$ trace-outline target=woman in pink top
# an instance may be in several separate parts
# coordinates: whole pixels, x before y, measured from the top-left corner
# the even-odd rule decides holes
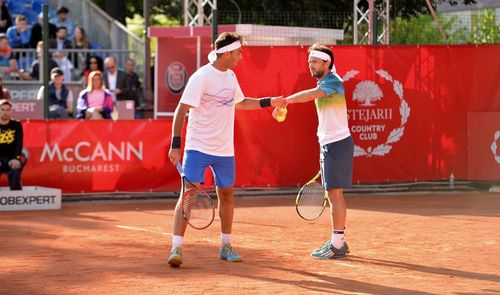
[[[106,90],[103,81],[102,71],[94,71],[89,74],[89,82],[86,89],[80,92],[77,104],[77,118],[98,119],[111,119],[111,113],[113,110],[113,100],[110,92]]]

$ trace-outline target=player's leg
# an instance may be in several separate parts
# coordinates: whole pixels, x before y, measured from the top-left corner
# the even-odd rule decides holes
[[[221,232],[230,235],[232,231],[232,226],[234,214],[234,188],[232,187],[221,188],[220,186],[216,188],[218,199],[219,214],[221,221]]]
[[[344,235],[346,219],[346,205],[343,190],[352,186],[352,173],[353,143],[352,138],[349,137],[340,141],[331,143],[321,147],[320,160],[323,184],[327,191],[330,204],[331,222],[331,226],[332,230],[331,239],[326,242],[324,246],[313,251],[312,256],[316,258],[323,259],[341,258],[345,257],[348,252],[348,247],[344,240]]]
[[[174,221],[171,253],[167,262],[172,266],[179,266],[182,262],[182,257],[183,237],[186,231],[187,223],[183,216],[182,209],[182,198],[179,197],[174,213]],[[183,169],[187,179],[191,181],[194,185],[199,185],[203,180],[204,171],[208,164],[208,158],[202,153],[189,150],[185,152],[184,157]],[[190,187],[180,189],[182,191]]]
[[[231,237],[234,212],[234,193],[235,171],[235,166],[234,157],[215,157],[215,158],[211,166],[215,177],[216,188],[219,204],[218,203],[219,210],[219,214],[221,221],[221,242],[220,259],[235,262],[242,261],[241,257],[232,249],[231,242]]]
[[[338,189],[328,189],[328,195],[331,206],[330,207],[331,218],[332,236],[331,240],[332,244],[336,249],[340,249],[344,244],[344,235],[346,219],[346,206],[345,199],[343,193],[343,189],[342,188]]]

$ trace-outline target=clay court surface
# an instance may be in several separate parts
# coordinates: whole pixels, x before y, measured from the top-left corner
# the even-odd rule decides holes
[[[188,229],[185,240],[184,263],[181,268],[170,268],[166,262],[171,243],[171,235],[174,200],[161,200],[63,203],[63,210],[36,212],[0,212],[0,294],[500,294],[500,194],[484,193],[414,193],[416,194],[360,195],[347,195],[348,225],[347,239],[352,253],[347,259],[322,261],[312,259],[308,253],[329,238],[329,219],[327,213],[315,222],[302,221],[295,213],[294,197],[237,197],[233,235],[233,245],[244,258],[244,263],[230,263],[218,260],[220,225],[218,218],[211,227],[202,231]]]

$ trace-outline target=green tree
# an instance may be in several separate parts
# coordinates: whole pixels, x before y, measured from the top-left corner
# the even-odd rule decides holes
[[[444,44],[445,42],[439,31],[433,18],[427,14],[405,19],[401,17],[396,18],[396,20],[391,23],[391,44]],[[467,33],[465,28],[456,29],[452,30],[458,18],[456,16],[451,18],[446,18],[438,17],[440,23],[447,36],[449,45],[450,44],[464,43],[464,37]]]
[[[235,1],[242,12],[266,12],[277,15],[283,12],[303,12],[320,13],[324,12],[353,14],[353,0],[318,1],[316,0],[218,0],[218,10],[222,10],[226,11],[230,10],[237,11]],[[135,15],[143,16],[144,0],[124,0],[120,1],[98,0],[92,0],[109,14],[116,19],[124,23],[126,18],[133,19]],[[414,16],[424,13],[428,13],[428,9],[425,1],[421,0],[390,0],[391,16],[396,17],[408,18]],[[183,16],[183,0],[149,0],[152,7],[151,16],[162,14],[169,19],[175,19],[182,24]],[[475,4],[477,0],[432,0],[434,6],[440,3],[447,2],[453,5],[460,3],[468,5]],[[368,6],[368,0],[363,0],[360,5],[366,9]],[[253,19],[250,23],[264,23],[259,19]],[[381,0],[375,0],[375,5],[381,5]],[[153,17],[151,25],[155,25],[155,20]]]
[[[468,39],[468,43],[483,44],[496,44],[500,43],[500,27],[496,26],[495,19],[495,12],[491,9],[486,9],[480,17],[478,22],[472,22],[471,35]]]

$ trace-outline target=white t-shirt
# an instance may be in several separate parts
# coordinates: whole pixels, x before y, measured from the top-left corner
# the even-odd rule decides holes
[[[199,69],[190,77],[180,101],[181,103],[189,105],[192,107],[189,112],[185,149],[198,151],[215,156],[234,156],[234,126],[235,104],[245,99],[234,72],[229,69],[224,72],[218,70],[209,63]]]
[[[344,139],[350,136],[350,132],[348,124],[347,108],[343,84],[343,80],[336,74],[330,72],[323,80],[317,83],[318,87],[326,93],[326,96],[315,99],[315,103],[319,122],[317,133],[318,138],[321,146]]]

